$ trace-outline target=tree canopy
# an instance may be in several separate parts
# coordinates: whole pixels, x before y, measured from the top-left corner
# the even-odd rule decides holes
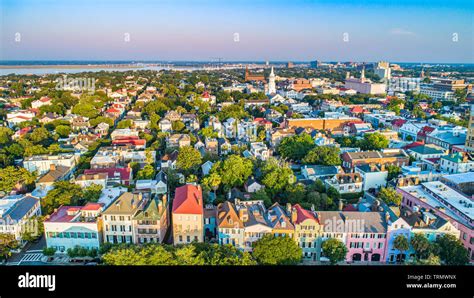
[[[277,149],[279,153],[282,157],[297,161],[303,159],[307,155],[309,151],[315,147],[314,142],[312,138],[309,134],[303,133],[305,134],[290,136],[282,139]]]
[[[290,237],[276,237],[270,234],[265,234],[262,238],[255,242],[253,246],[253,250],[252,254],[258,263],[264,265],[295,265],[301,262],[302,256],[302,250],[294,240]]]
[[[335,264],[344,260],[345,260],[347,252],[348,252],[347,248],[344,243],[339,240],[335,238],[329,238],[322,243],[323,254],[329,259],[331,264]]]

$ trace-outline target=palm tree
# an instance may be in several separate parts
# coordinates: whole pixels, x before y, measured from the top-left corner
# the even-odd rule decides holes
[[[400,257],[400,264],[402,261],[402,257],[401,257],[409,248],[409,243],[406,237],[402,234],[399,234],[395,239],[393,245],[393,247],[401,252]]]

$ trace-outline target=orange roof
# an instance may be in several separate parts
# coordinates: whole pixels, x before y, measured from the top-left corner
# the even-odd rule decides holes
[[[181,214],[203,214],[203,204],[202,191],[200,186],[197,186],[189,184],[176,188],[175,196],[173,201],[173,205],[172,212],[176,214],[176,213]]]

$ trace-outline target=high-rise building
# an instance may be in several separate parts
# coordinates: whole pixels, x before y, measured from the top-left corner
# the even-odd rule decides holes
[[[469,121],[466,139],[465,146],[466,151],[470,152],[474,152],[474,104],[470,106],[470,110]]]
[[[382,62],[378,62],[377,65],[374,70],[374,73],[380,77],[380,79],[390,79],[391,77],[391,70],[388,62],[380,61]]]

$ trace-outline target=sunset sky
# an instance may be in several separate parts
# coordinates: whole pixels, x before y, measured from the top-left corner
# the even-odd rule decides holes
[[[238,60],[307,61],[316,59],[326,61],[369,61],[386,60],[394,62],[474,62],[474,1],[403,0],[399,1],[277,1],[177,0],[163,1],[141,0],[130,1],[110,0],[97,1],[53,0],[38,1],[26,0],[0,0],[0,60],[209,60],[215,57],[221,57],[226,61]],[[239,42],[234,42],[234,33],[239,33]],[[344,33],[348,34],[349,42],[343,42]],[[452,42],[454,32],[458,37],[458,42]],[[125,42],[125,36],[128,32],[131,41]],[[16,43],[17,32],[22,39]]]

